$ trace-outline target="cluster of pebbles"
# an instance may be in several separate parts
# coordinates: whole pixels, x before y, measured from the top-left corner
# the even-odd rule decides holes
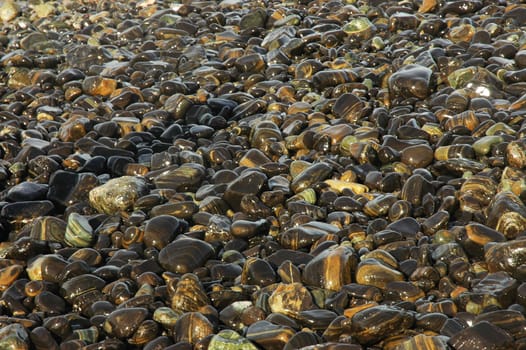
[[[172,349],[250,350],[254,349],[411,350],[526,349],[526,5],[506,0],[411,0],[403,1],[323,0],[257,1],[239,0],[174,2],[166,0],[115,1],[105,0],[24,1],[2,0],[0,4],[0,239],[0,349],[69,350]]]

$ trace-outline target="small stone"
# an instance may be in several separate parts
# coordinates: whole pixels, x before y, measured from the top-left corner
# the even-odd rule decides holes
[[[218,333],[212,337],[207,350],[257,350],[256,346],[247,339],[241,336],[236,332],[232,330],[223,330]]]
[[[347,247],[339,246],[335,248],[332,247],[323,251],[307,264],[304,269],[303,276],[306,285],[313,286],[335,291],[339,291],[343,286],[351,282],[351,272],[355,269],[356,263],[356,256],[353,250]]]
[[[69,215],[65,234],[64,239],[64,243],[72,247],[88,247],[91,245],[94,238],[93,233],[93,229],[89,223],[87,218],[79,214],[74,212]]]
[[[173,189],[177,191],[195,191],[200,187],[201,183],[205,176],[205,169],[202,165],[193,163],[185,163],[179,167],[169,168],[153,179],[154,184],[158,188],[164,188]]]
[[[434,157],[434,153],[431,147],[425,144],[417,145],[411,146],[404,148],[401,152],[401,161],[406,164],[413,167],[418,168],[423,168],[427,166],[432,162]]]
[[[88,193],[98,185],[98,180],[95,174],[87,172],[85,173],[76,173],[68,171],[59,170],[53,173],[49,181],[49,190],[47,196],[52,202],[64,207],[88,200]]]
[[[26,181],[12,187],[7,193],[6,199],[13,202],[24,201],[29,201],[45,199],[48,188],[48,184],[43,184],[32,182]]]
[[[390,94],[392,94],[391,99],[395,99],[400,98],[400,99],[415,98],[424,99],[431,94],[434,88],[434,83],[432,80],[432,71],[428,68],[420,65],[410,64],[392,74],[389,80],[389,86]]]
[[[409,339],[394,347],[394,350],[450,350],[447,344],[448,338],[444,336],[432,336],[421,334],[419,334]]]
[[[109,334],[119,338],[125,339],[131,336],[138,328],[148,315],[148,309],[138,307],[136,308],[128,308],[118,309],[109,314],[104,324],[104,330]]]
[[[263,187],[268,177],[262,172],[255,170],[250,170],[242,173],[238,178],[234,180],[228,185],[223,197],[223,198],[234,210],[239,211],[241,210],[241,199],[246,195],[257,195]]]
[[[264,349],[283,349],[283,348],[296,332],[291,328],[287,326],[273,324],[267,321],[263,320],[254,323],[248,327],[246,334],[247,338]]]
[[[369,285],[375,286],[382,289],[385,289],[388,283],[396,281],[405,281],[404,275],[400,272],[382,263],[375,259],[370,258],[362,261],[358,266],[356,273],[356,282],[360,284]]]
[[[499,271],[498,272],[490,273],[479,282],[473,286],[471,291],[467,291],[459,295],[457,303],[465,306],[466,310],[474,314],[478,314],[491,305],[504,309],[508,307],[514,302],[517,289],[519,285],[518,281],[510,276],[507,272]]]
[[[402,332],[412,326],[414,319],[412,314],[405,310],[394,307],[382,305],[383,306],[374,306],[358,312],[352,316],[352,334],[358,341],[361,345],[372,345],[386,338]]]
[[[214,333],[214,326],[204,315],[198,312],[187,312],[178,319],[173,329],[174,338],[175,342],[188,342],[194,344],[200,341],[206,337]]]
[[[73,115],[61,125],[59,131],[58,136],[60,140],[67,142],[74,142],[78,140],[84,136],[89,130],[91,126],[91,123],[89,119],[83,116],[77,115]]]
[[[66,64],[71,68],[77,68],[84,72],[86,72],[91,66],[104,64],[112,59],[110,52],[105,48],[97,46],[87,45],[79,45],[74,47],[66,53]]]
[[[91,76],[85,78],[82,84],[82,88],[85,93],[96,96],[96,95],[101,96],[109,96],[114,92],[117,87],[117,81],[114,79],[106,78],[98,76]]]
[[[506,236],[507,239],[513,239],[526,230],[526,207],[520,198],[508,190],[499,193],[492,199],[487,208],[487,221],[486,225],[497,230]]]
[[[515,240],[506,242],[492,243],[488,243],[484,248],[485,251],[484,256],[489,271],[492,272],[506,271],[512,276],[524,280],[526,277],[526,271],[524,271],[524,266],[526,262],[526,240],[522,239],[520,240]]]

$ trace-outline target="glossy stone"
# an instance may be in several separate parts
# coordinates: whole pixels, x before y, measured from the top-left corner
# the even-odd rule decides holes
[[[389,78],[389,88],[393,99],[402,98],[425,98],[434,90],[434,84],[432,80],[432,72],[429,68],[413,64],[406,66],[402,69],[398,71]]]
[[[263,187],[264,184],[267,179],[266,175],[261,172],[257,171],[245,171],[241,176],[229,183],[224,193],[223,199],[236,211],[241,209],[241,202],[242,198],[246,195],[255,195],[259,193]]]
[[[143,320],[147,317],[148,313],[147,309],[143,308],[127,308],[125,309],[119,309],[114,311],[108,315],[108,317],[104,323],[104,331],[118,338],[122,338],[124,339],[129,337],[136,331]]]
[[[0,0],[0,48],[0,288],[0,330],[21,326],[4,348],[82,350],[247,348],[270,349],[383,349],[524,348],[525,267],[523,250],[526,190],[525,162],[526,54],[523,35],[526,7],[516,1],[451,0],[395,1],[153,1],[20,1]],[[89,196],[105,186],[108,191],[94,199]]]
[[[488,244],[485,250],[485,258],[489,271],[492,272],[505,271],[509,273],[513,276],[522,276],[521,266],[522,266],[526,258],[525,250],[526,244],[525,240],[513,240],[515,241],[504,242],[492,244]]]
[[[294,330],[289,327],[276,325],[266,321],[259,321],[248,327],[246,335],[247,339],[260,346],[266,349],[274,349],[283,348],[294,334]]]
[[[377,260],[372,258],[370,259],[365,259],[359,263],[356,272],[356,282],[362,284],[375,286],[384,290],[389,282],[400,281],[404,281],[404,277],[403,274],[392,267]]]
[[[352,333],[360,343],[372,345],[394,334],[399,333],[411,326],[413,322],[413,316],[407,311],[393,307],[385,306],[375,306],[356,313],[352,318]]]
[[[199,186],[204,177],[205,173],[204,167],[198,164],[190,163],[192,164],[184,164],[179,167],[172,167],[165,170],[154,178],[153,182],[157,188],[164,188],[173,189],[179,191],[183,191],[196,190]]]
[[[332,247],[322,252],[307,264],[303,272],[303,279],[307,285],[319,287],[330,290],[338,291],[345,285],[351,282],[351,272],[355,269],[356,263],[356,257],[354,251],[350,248],[341,246],[339,247]]]
[[[215,350],[226,349],[249,350],[256,350],[255,345],[245,338],[241,336],[236,332],[231,330],[223,330],[213,336],[209,344],[208,349]]]
[[[504,234],[509,239],[513,239],[521,232],[523,232],[526,226],[526,208],[519,198],[511,192],[501,192],[496,195],[488,206],[488,216],[487,225]]]
[[[90,224],[87,218],[77,213],[71,213],[68,218],[67,224],[64,237],[64,243],[69,246],[76,247],[87,247],[91,245],[94,240],[94,236],[93,229]]]
[[[170,243],[159,252],[159,264],[166,270],[176,273],[184,273],[191,272],[195,269],[204,265],[204,264],[209,258],[213,257],[215,252],[213,247],[210,244],[203,241],[187,237],[178,239]]]
[[[182,341],[186,341],[194,344],[198,342],[208,336],[214,333],[214,327],[212,323],[204,316],[198,312],[189,312],[182,315],[177,321],[174,326],[174,340],[176,343]]]
[[[177,283],[171,299],[171,306],[173,310],[184,313],[185,312],[192,312],[197,311],[202,307],[208,305],[210,302],[203,287],[199,281],[198,277],[193,274],[184,274]]]
[[[168,215],[161,215],[153,218],[147,222],[144,231],[144,235],[143,240],[147,248],[148,247],[154,247],[161,250],[172,241],[176,236],[179,231],[181,225],[178,219]]]
[[[404,148],[401,152],[401,161],[410,166],[417,168],[425,167],[431,163],[433,159],[433,150],[427,145],[415,145]]]
[[[450,338],[449,343],[452,346],[456,349],[466,349],[474,347],[481,348],[487,348],[502,349],[509,348],[513,342],[513,338],[508,333],[486,321],[478,323],[472,327],[464,329]]]

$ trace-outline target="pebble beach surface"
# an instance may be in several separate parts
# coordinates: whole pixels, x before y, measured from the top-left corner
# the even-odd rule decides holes
[[[183,1],[0,0],[0,350],[199,350],[381,350],[526,350],[526,5],[518,1],[483,0]]]

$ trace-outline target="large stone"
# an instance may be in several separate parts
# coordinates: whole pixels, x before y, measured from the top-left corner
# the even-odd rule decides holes
[[[100,212],[111,215],[123,211],[130,209],[138,198],[148,193],[148,186],[146,181],[144,178],[132,176],[123,176],[118,178],[112,179],[100,186],[93,188],[89,193],[89,201],[92,206]]]

